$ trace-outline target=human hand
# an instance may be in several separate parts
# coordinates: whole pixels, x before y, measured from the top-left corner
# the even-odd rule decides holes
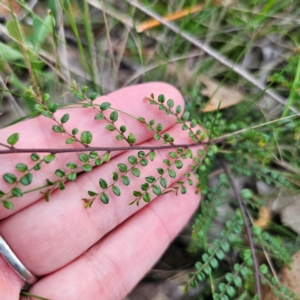
[[[199,195],[195,195],[194,189],[188,189],[186,194],[176,197],[173,192],[155,198],[148,204],[141,201],[140,206],[128,205],[132,198],[132,190],[138,190],[145,177],[156,173],[156,168],[163,167],[163,159],[168,157],[169,150],[157,150],[158,158],[141,169],[141,176],[137,178],[132,176],[130,186],[121,188],[122,193],[120,198],[109,192],[110,201],[107,205],[96,201],[91,208],[84,209],[81,199],[86,196],[88,190],[99,190],[99,178],[110,178],[118,163],[127,161],[127,156],[138,151],[112,152],[110,161],[88,173],[81,174],[75,182],[67,182],[65,190],[57,190],[53,192],[49,204],[42,199],[39,191],[34,191],[14,200],[14,210],[0,209],[0,233],[19,259],[39,280],[30,288],[29,292],[52,300],[71,299],[123,299],[160,257],[174,237],[179,233],[199,204]],[[150,105],[143,98],[151,93],[155,95],[162,94],[174,100],[175,104],[183,106],[182,95],[173,87],[163,83],[149,83],[119,90],[106,96],[98,98],[95,102],[100,103],[108,101],[115,107],[123,111],[127,111],[136,116],[146,116],[146,120],[155,119],[175,138],[175,144],[189,144],[193,142],[177,123],[175,117],[166,117],[165,113]],[[8,136],[15,132],[21,134],[17,148],[56,148],[77,147],[73,145],[66,145],[63,139],[49,129],[53,126],[53,120],[42,117],[38,117],[9,127],[0,131],[0,142],[5,143]],[[95,112],[91,109],[74,108],[70,112],[70,121],[65,125],[70,129],[78,127],[82,130],[92,130],[94,137],[92,146],[116,146],[115,136],[106,131],[102,122],[94,120]],[[0,295],[2,300],[19,299],[19,294],[24,282],[0,255]],[[64,167],[68,161],[78,161],[76,153],[56,154],[56,158],[51,164],[42,167],[42,171],[34,172],[34,178],[30,188],[42,186],[47,178],[55,180],[54,170]],[[129,132],[134,132],[137,139],[136,144],[159,145],[162,142],[152,140],[153,134],[137,121],[123,118]],[[0,157],[2,174],[7,172],[16,173],[14,166],[20,162],[31,164],[29,154],[5,154]],[[188,172],[191,161],[188,157],[181,169],[176,170],[177,177],[168,179],[168,184],[172,186],[184,177],[184,173]],[[1,180],[0,190],[6,191],[10,186]],[[66,111],[56,111],[57,118],[61,117]],[[126,145],[122,140],[118,145]]]

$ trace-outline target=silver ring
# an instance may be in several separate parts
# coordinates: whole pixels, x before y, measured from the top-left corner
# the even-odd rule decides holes
[[[0,234],[0,252],[4,258],[7,262],[18,275],[26,282],[31,285],[35,283],[38,279],[38,278],[31,273],[20,261]]]

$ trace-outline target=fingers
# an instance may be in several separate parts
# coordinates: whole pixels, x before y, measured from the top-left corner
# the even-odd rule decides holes
[[[174,100],[175,105],[183,105],[183,99],[178,90],[168,84],[156,82],[134,86],[122,89],[103,97],[98,98],[94,103],[110,102],[113,107],[129,113],[135,117],[146,116],[147,121],[155,118],[157,122],[162,123],[164,129],[168,129],[176,123],[176,118],[172,117],[166,118],[165,112],[159,111],[157,107],[152,106],[143,98],[153,93],[156,97],[161,93]],[[43,117],[39,117],[25,122],[22,122],[1,130],[0,139],[0,143],[6,143],[6,139],[13,133],[19,132],[20,136],[19,142],[16,145],[17,148],[56,148],[83,147],[78,142],[70,145],[66,145],[65,141],[69,136],[64,133],[56,133],[50,129],[56,124],[53,120]],[[64,109],[56,112],[55,115],[58,120],[66,113],[70,113],[70,120],[64,124],[67,131],[71,132],[73,128],[79,128],[79,134],[84,131],[91,131],[93,134],[93,140],[90,146],[104,146],[111,147],[119,145],[127,146],[128,144],[124,141],[117,141],[115,133],[108,132],[105,128],[107,122],[103,120],[94,120],[95,110],[90,108],[84,109],[80,108],[76,109]],[[66,163],[71,161],[78,162],[78,153],[68,153],[64,154],[57,154],[55,160],[48,165],[42,163],[40,171],[32,171],[33,177],[33,181],[29,187],[20,186],[24,191],[45,185],[47,179],[52,181],[57,180],[57,176],[53,173],[59,168],[65,169]],[[153,136],[152,132],[139,122],[125,115],[119,114],[118,125],[126,125],[127,129],[126,134],[133,132],[137,139],[136,144],[140,144]],[[17,163],[24,163],[31,167],[36,164],[30,159],[30,154],[9,154],[5,155],[1,155],[1,175],[7,172],[16,174],[19,177],[25,174],[14,169]],[[22,198],[12,199],[15,207],[14,210],[0,209],[0,220],[18,211],[41,198],[40,190],[24,194]],[[0,185],[0,190],[7,191],[12,187],[1,180]],[[115,152],[111,152],[112,157],[118,154]],[[109,116],[111,111],[104,112]],[[41,158],[46,154],[40,154]]]
[[[91,209],[83,209],[83,203],[80,199],[87,196],[87,190],[100,191],[99,178],[105,178],[111,185],[112,172],[117,171],[117,163],[126,162],[129,155],[133,153],[127,152],[115,158],[109,163],[89,173],[79,177],[77,181],[68,183],[65,190],[54,192],[51,201],[47,203],[42,200],[3,221],[0,226],[1,233],[15,253],[30,271],[37,275],[44,275],[57,270],[78,257],[110,231],[132,215],[145,204],[142,200],[139,207],[127,205],[134,199],[132,194],[133,190],[141,191],[141,184],[145,182],[145,177],[151,175],[158,177],[157,168],[167,169],[166,165],[161,161],[168,156],[169,150],[162,150],[157,152],[157,158],[151,163],[144,167],[140,167],[141,176],[137,178],[128,173],[131,183],[127,188],[119,180],[116,184],[121,189],[121,196],[117,197],[109,190],[110,203],[106,205],[96,202]],[[175,137],[175,142],[179,144],[191,143],[191,139],[181,129],[180,125],[175,125],[169,131],[170,135]],[[191,160],[187,158],[183,163],[183,168],[176,170],[177,178],[170,178],[167,174],[163,175],[167,180],[168,185],[173,184],[188,171]],[[151,144],[159,144],[152,140]],[[198,150],[192,147],[193,151]],[[151,194],[153,199],[155,195]]]
[[[155,263],[165,250],[170,242],[179,232],[186,223],[199,204],[200,195],[195,195],[193,190],[189,188],[188,193],[179,197],[174,197],[174,194],[167,194],[160,197],[145,207],[118,227],[111,233],[95,245],[83,255],[73,262],[65,267],[43,278],[31,288],[30,292],[55,300],[74,299],[93,299],[118,300],[123,299],[138,282]]]
[[[8,264],[0,254],[0,289],[1,300],[15,300],[19,299],[19,294],[21,289],[24,285],[24,281],[20,278]]]

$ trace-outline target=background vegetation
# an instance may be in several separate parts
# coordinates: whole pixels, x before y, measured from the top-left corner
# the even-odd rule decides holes
[[[276,296],[283,299],[294,299],[300,296],[299,290],[294,292],[298,278],[293,283],[281,269],[291,265],[293,256],[299,249],[298,193],[299,187],[299,138],[300,134],[299,111],[300,66],[299,53],[299,26],[300,2],[291,0],[235,1],[228,0],[202,1],[159,0],[155,1],[54,0],[25,2],[8,0],[0,3],[0,92],[1,127],[39,115],[36,104],[40,94],[62,106],[82,100],[81,90],[74,89],[74,80],[78,87],[88,86],[90,90],[98,94],[104,94],[127,85],[152,81],[166,81],[176,86],[184,96],[191,120],[205,127],[211,144],[206,153],[200,153],[205,162],[194,170],[200,179],[196,187],[201,190],[203,199],[197,215],[173,244],[158,264],[127,298],[142,299],[146,294],[151,299],[272,299]],[[163,17],[178,19],[172,23],[164,21]],[[255,248],[255,259],[252,255]]]

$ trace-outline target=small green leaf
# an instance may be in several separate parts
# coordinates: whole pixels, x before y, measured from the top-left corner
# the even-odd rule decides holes
[[[122,140],[125,138],[121,135],[123,134],[117,134],[116,137],[117,140]]]
[[[17,178],[14,174],[10,173],[5,173],[3,176],[3,178],[5,181],[6,182],[9,184],[12,184],[16,182]]]
[[[47,186],[54,186],[52,185],[56,184],[48,179],[46,179]]]
[[[25,186],[27,186],[31,184],[32,182],[33,177],[31,173],[28,173],[26,174],[20,178],[20,182]]]
[[[189,119],[190,113],[187,111],[185,111],[182,117],[182,120],[187,121]]]
[[[55,172],[56,175],[60,178],[62,178],[65,174],[65,172],[61,169],[57,169]]]
[[[65,142],[67,144],[71,144],[75,142],[75,139],[73,138],[67,138]]]
[[[116,122],[118,119],[118,112],[117,111],[113,111],[110,115],[110,119],[112,122]]]
[[[156,152],[152,151],[150,151],[149,156],[150,160],[153,161],[154,160],[156,156]]]
[[[158,97],[158,102],[160,103],[164,103],[165,99],[165,96],[162,94],[161,93]]]
[[[3,202],[4,207],[10,210],[13,210],[14,208],[14,206],[12,202],[6,200],[4,201]]]
[[[235,289],[231,286],[227,286],[226,291],[229,297],[233,297],[235,294]]]
[[[211,257],[210,264],[212,268],[217,268],[219,264],[218,263],[217,259],[214,257],[212,259]]]
[[[151,200],[150,194],[149,193],[145,193],[143,196],[143,200],[146,202],[150,202]]]
[[[125,186],[128,186],[130,184],[130,180],[128,176],[122,176],[122,181]]]
[[[127,171],[127,165],[123,163],[120,163],[116,166],[118,166],[119,171],[123,173]]]
[[[105,193],[103,193],[100,197],[101,201],[105,204],[108,204],[109,200],[109,196]]]
[[[3,197],[5,194],[1,189],[0,192],[0,197]]]
[[[127,128],[125,128],[127,127],[123,125],[120,127],[120,131],[123,133],[125,133]]]
[[[156,126],[156,131],[161,132],[163,128],[161,123],[158,123]]]
[[[100,109],[103,111],[109,109],[111,106],[112,105],[108,102],[104,102],[100,105]]]
[[[132,173],[135,177],[139,177],[140,175],[140,170],[138,168],[134,168],[132,169]]]
[[[90,144],[92,141],[92,137],[93,139],[92,133],[89,131],[83,131],[81,134],[80,139],[82,143],[86,144]]]
[[[54,157],[55,159],[55,154],[51,154],[44,156],[44,160],[46,164],[49,164],[52,160],[53,162]]]
[[[89,157],[92,159],[96,159],[98,157],[98,153],[96,151],[92,151],[89,153]]]
[[[177,169],[181,169],[183,166],[183,164],[181,160],[176,160],[175,163]]]
[[[62,127],[58,125],[54,125],[52,128],[53,131],[57,133],[63,133],[64,131]]]
[[[138,157],[141,158],[143,158],[145,156],[145,152],[143,151],[139,151],[138,153]]]
[[[113,180],[116,181],[118,180],[118,174],[115,172],[113,172]]]
[[[162,177],[160,180],[160,183],[163,188],[166,188],[167,187],[167,183],[166,179]]]
[[[219,260],[222,260],[225,256],[223,251],[219,249],[218,251],[217,249],[216,255]]]
[[[51,112],[47,111],[43,111],[42,114],[44,116],[48,118],[52,118],[53,114]]]
[[[132,133],[129,134],[127,139],[130,144],[134,144],[136,142],[136,138],[134,134]]]
[[[128,159],[129,163],[133,165],[137,163],[137,157],[132,155],[128,157]]]
[[[108,153],[110,152],[106,153],[103,157],[106,163],[107,161],[107,164],[110,160],[110,153]]]
[[[104,179],[100,178],[99,180],[99,184],[102,189],[106,189],[108,185],[106,181]]]
[[[148,160],[144,158],[140,161],[140,163],[142,166],[146,166],[148,164]]]
[[[181,113],[182,109],[180,105],[179,105],[177,106],[176,107],[176,113],[179,114]]]
[[[74,135],[75,136],[78,132],[78,128],[74,128],[73,130],[72,128],[72,135]]]
[[[136,197],[139,197],[143,194],[139,191],[133,191],[133,195]]]
[[[103,114],[99,113],[95,115],[94,119],[97,120],[103,120],[104,118]]]
[[[41,158],[40,157],[38,154],[34,153],[33,154],[32,153],[30,157],[32,161],[37,161]]]
[[[190,285],[192,288],[196,288],[198,284],[196,280],[191,280]]]
[[[237,286],[235,287],[241,287],[242,285],[242,281],[241,277],[237,276],[235,278],[234,276],[233,282],[234,280],[234,284]]]
[[[121,195],[121,191],[120,190],[117,186],[113,186],[112,189],[113,193],[117,196],[120,196]]]
[[[105,128],[110,131],[114,131],[115,130],[115,126],[111,124],[108,124]]]
[[[68,174],[68,180],[71,181],[75,181],[77,177],[77,174],[74,172],[72,172]]]
[[[84,100],[84,95],[83,94],[79,92],[75,92],[74,95],[77,99],[82,100]]]
[[[163,161],[169,168],[171,165],[171,164],[169,160],[167,159],[163,160]]]
[[[65,123],[69,120],[70,116],[67,112],[66,114],[63,115],[61,119],[61,123],[64,124]]]
[[[141,185],[141,189],[144,191],[147,191],[149,187],[149,184],[147,183],[145,183]]]
[[[97,98],[99,94],[96,92],[92,92],[89,94],[89,98],[92,102],[93,101]]]
[[[60,181],[59,182],[58,186],[59,190],[64,190],[65,189],[65,185],[64,182]]]
[[[153,137],[154,140],[160,140],[161,137],[160,134],[156,133]]]
[[[172,151],[168,153],[170,154],[169,155],[170,157],[175,159],[176,157],[177,159],[177,153],[173,151]]]
[[[181,194],[186,194],[187,190],[185,186],[182,186],[180,192],[181,190]]]
[[[191,149],[187,149],[186,152],[187,157],[191,158],[192,160],[193,156],[193,153]]]
[[[158,185],[154,185],[153,188],[153,193],[159,196],[159,194],[160,196],[162,192],[160,187]]]
[[[165,171],[161,168],[157,168],[157,171],[161,176],[164,172]]]
[[[228,252],[230,248],[229,244],[227,243],[229,242],[225,242],[221,244],[221,247],[224,252]]]
[[[21,172],[26,172],[28,170],[28,166],[27,165],[22,163],[18,163],[16,166],[16,169]]]
[[[153,119],[149,121],[150,126],[153,126],[155,123],[155,119]]]
[[[203,149],[199,149],[198,152],[199,157],[200,156],[204,156],[205,155],[205,151]]]
[[[102,163],[102,159],[101,158],[97,158],[95,161],[95,165],[98,166],[100,166]]]
[[[88,191],[88,195],[92,197],[96,196],[98,194],[96,192],[92,191]]]
[[[88,155],[84,153],[80,153],[78,156],[79,160],[82,162],[88,162],[89,158],[89,155]]]
[[[169,168],[168,173],[171,178],[175,178],[176,176],[176,172],[174,170],[170,169]]]
[[[88,89],[88,87],[87,86],[83,86],[81,90],[82,93],[86,93]]]
[[[154,183],[155,181],[155,177],[153,176],[148,176],[144,179],[149,183]]]
[[[171,99],[170,98],[167,102],[168,107],[172,108],[174,105],[174,101]]]
[[[70,162],[66,164],[66,168],[67,167],[71,169],[76,169],[77,165],[77,164],[73,162]]]
[[[141,117],[138,118],[138,119],[141,123],[145,124],[146,122],[145,118]]]
[[[262,264],[259,269],[262,274],[264,275],[268,273],[268,267],[264,264]]]
[[[22,197],[23,195],[23,193],[21,189],[17,187],[14,187],[11,192],[12,192],[12,195],[16,197]]]
[[[10,135],[7,140],[7,143],[12,146],[16,144],[18,142],[19,138],[19,133],[15,133],[11,135]]]
[[[41,169],[41,163],[42,162],[38,163],[32,168],[37,171]]]
[[[86,172],[91,172],[93,168],[91,164],[84,164],[82,167],[82,169]]]

